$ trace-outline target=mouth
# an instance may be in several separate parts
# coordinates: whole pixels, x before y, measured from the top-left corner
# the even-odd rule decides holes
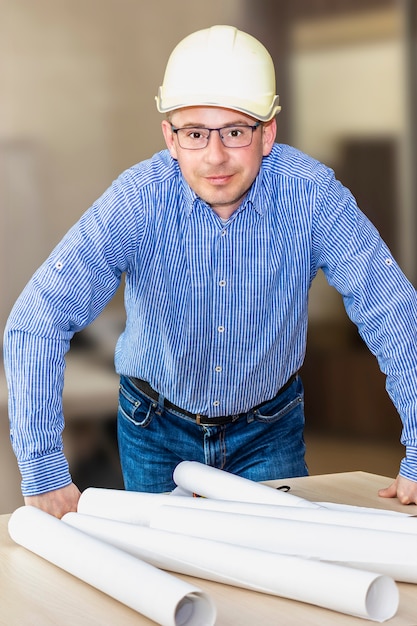
[[[206,181],[212,185],[217,186],[221,186],[226,184],[231,180],[232,176],[233,175],[214,175],[212,176],[207,176],[205,177]]]

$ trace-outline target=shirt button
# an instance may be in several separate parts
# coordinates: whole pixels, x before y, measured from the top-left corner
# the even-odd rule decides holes
[[[217,329],[219,333],[220,333],[224,332],[225,328],[224,326],[220,325]]]
[[[215,369],[216,372],[220,372],[222,371],[222,367],[220,366],[216,366]]]
[[[226,284],[226,280],[220,280],[219,282],[219,286],[222,287],[224,287]]]
[[[220,401],[219,400],[215,400],[214,402],[213,400],[213,405],[214,407],[218,407],[220,405]]]

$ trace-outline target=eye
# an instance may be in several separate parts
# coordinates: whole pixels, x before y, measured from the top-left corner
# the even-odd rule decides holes
[[[207,139],[209,134],[209,132],[204,129],[194,128],[191,128],[187,129],[183,129],[183,132],[187,140],[194,141],[199,141],[203,139]]]
[[[235,127],[237,128],[231,128],[229,129],[227,135],[233,138],[237,138],[243,134],[243,130],[239,128]]]

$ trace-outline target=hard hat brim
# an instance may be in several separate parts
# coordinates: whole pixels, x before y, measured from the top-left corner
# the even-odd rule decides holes
[[[279,96],[275,95],[271,103],[258,103],[255,107],[253,101],[249,103],[234,96],[232,100],[226,97],[222,98],[213,98],[213,94],[199,94],[198,96],[180,99],[164,97],[163,92],[163,85],[158,89],[158,95],[155,97],[157,108],[160,113],[165,113],[179,109],[198,106],[202,106],[224,108],[241,112],[263,122],[271,121],[281,110],[279,103]]]

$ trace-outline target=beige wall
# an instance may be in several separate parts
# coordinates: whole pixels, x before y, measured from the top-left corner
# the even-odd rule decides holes
[[[4,325],[10,306],[33,271],[67,229],[123,169],[161,149],[160,116],[156,110],[154,101],[170,51],[180,39],[194,30],[218,23],[238,23],[241,2],[237,0],[213,0],[209,2],[189,0],[147,2],[142,0],[0,0],[0,253],[1,257],[0,287],[3,297],[0,307],[0,328]],[[6,270],[6,260],[12,253],[14,265]]]
[[[369,43],[363,42],[358,44],[334,49],[330,55],[328,49],[303,52],[294,55],[291,74],[294,88],[294,100],[296,108],[294,114],[294,142],[305,151],[328,163],[337,163],[339,157],[338,152],[340,140],[348,136],[403,136],[405,121],[404,112],[405,81],[403,67],[401,42],[397,39]]]

